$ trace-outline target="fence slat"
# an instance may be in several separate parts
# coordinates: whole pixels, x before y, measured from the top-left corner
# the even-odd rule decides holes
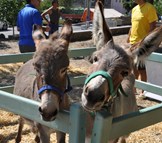
[[[156,62],[158,62],[162,63],[162,54],[161,53],[157,53],[153,52],[147,59],[148,60]]]
[[[12,86],[8,86],[0,87],[0,90],[10,93],[14,93],[13,92],[14,85],[10,85]]]
[[[162,112],[162,102],[161,104],[155,105],[151,107],[148,107],[144,109],[142,109],[136,112],[133,112],[129,114],[116,118],[113,119],[112,129],[110,133],[111,135],[110,134],[111,139],[113,139],[123,135],[126,135],[139,129],[141,129],[145,127],[149,126],[162,121],[162,116],[161,116],[158,114]]]
[[[142,81],[136,80],[135,83],[135,87],[140,88],[138,89],[143,89],[143,90],[157,94],[162,96],[162,87],[157,85],[153,84],[147,82],[147,83]]]
[[[0,64],[16,63],[21,62],[25,62],[32,58],[33,54],[32,52],[30,53],[16,54],[9,54],[1,55],[0,58]]]
[[[2,91],[0,91],[0,108],[4,109],[5,110],[15,113],[27,118],[38,122],[51,128],[59,129],[60,130],[65,132],[69,132],[69,124],[70,126],[69,117],[69,112],[65,112],[65,111],[60,112],[56,120],[57,121],[51,122],[46,122],[41,119],[40,114],[38,110],[39,102],[32,100],[19,96]],[[11,103],[12,101],[12,105]]]
[[[85,57],[90,55],[97,49],[94,47],[91,47],[87,48],[75,48],[69,49],[68,54],[70,58],[84,56]]]
[[[32,58],[32,57],[34,53],[30,52],[30,53],[14,54],[10,54],[0,55],[0,64],[16,63],[21,62],[25,62]],[[90,47],[88,48],[73,48],[69,49],[68,54],[70,58],[82,56],[84,56],[84,57],[89,55],[97,49],[94,47]]]
[[[70,77],[70,81],[72,86],[75,85],[83,85],[84,81],[85,81],[86,75],[84,75],[82,76]],[[14,86],[12,85],[13,86],[8,86],[0,87],[0,90],[5,91],[11,93],[13,93],[13,90]]]

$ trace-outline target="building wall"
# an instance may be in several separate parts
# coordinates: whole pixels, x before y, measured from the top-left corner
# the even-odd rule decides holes
[[[104,0],[105,5],[104,3],[105,8],[112,8],[118,11],[123,14],[127,13],[125,12],[127,11],[123,8],[122,1],[123,0]],[[94,8],[96,0],[91,0],[91,8]]]
[[[127,11],[123,8],[122,1],[123,0],[111,0],[111,8],[112,8],[118,11],[123,14],[127,13],[125,12]]]

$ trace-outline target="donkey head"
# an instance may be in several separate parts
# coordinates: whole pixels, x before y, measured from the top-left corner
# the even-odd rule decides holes
[[[58,36],[55,34],[51,35],[50,39],[45,40],[45,39],[41,40],[37,46],[37,50],[33,58],[33,64],[36,71],[36,80],[38,89],[38,93],[41,100],[41,103],[39,109],[41,115],[43,119],[44,120],[49,121],[54,120],[59,110],[61,102],[64,97],[68,79],[67,74],[67,69],[69,65],[68,51],[68,47],[70,39],[70,37],[72,33],[72,28],[71,23],[70,21],[66,21],[63,27],[60,35]]]
[[[125,50],[121,47],[114,44],[113,38],[109,29],[105,21],[103,11],[103,7],[102,2],[98,0],[96,3],[94,14],[93,25],[93,36],[94,42],[96,46],[97,51],[92,54],[91,60],[92,64],[89,70],[89,74],[87,80],[86,78],[85,84],[83,88],[82,99],[82,105],[86,110],[93,111],[100,110],[103,106],[106,103],[120,91],[121,91],[122,87],[121,83],[125,79],[131,74],[132,74],[133,64],[143,63],[142,62],[151,52],[155,50],[157,45],[153,44],[161,42],[162,38],[162,34],[161,33],[160,38],[155,34],[149,35],[135,48],[130,47],[129,49]],[[156,39],[159,38],[159,40]]]

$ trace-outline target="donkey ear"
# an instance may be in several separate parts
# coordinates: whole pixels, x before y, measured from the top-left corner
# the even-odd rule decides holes
[[[63,39],[70,42],[70,39],[73,32],[71,20],[66,20],[64,23],[64,25],[62,29],[61,28],[61,33],[59,37],[61,39]]]
[[[97,50],[98,50],[104,46],[102,45],[105,45],[109,40],[113,39],[110,30],[107,25],[104,17],[104,10],[103,5],[101,0],[98,0],[96,3],[94,12],[93,21],[93,39],[94,43],[96,46]]]
[[[40,40],[45,39],[45,37],[41,30],[35,30],[32,35],[33,39],[35,40],[36,39]]]
[[[68,52],[68,49],[71,36],[73,32],[72,27],[71,20],[66,20],[64,23],[64,25],[62,29],[61,28],[61,32],[58,38],[60,45],[61,46],[63,47],[66,52]]]
[[[38,49],[38,46],[41,40],[42,41],[44,38],[45,40],[45,37],[41,30],[35,30],[32,35],[36,48]]]
[[[144,39],[137,44],[131,47],[130,49],[132,53],[134,58],[135,58],[134,63],[138,65],[139,63],[143,63],[143,62],[147,56],[148,56],[157,49],[162,41],[162,26],[161,26],[157,28],[146,36]]]

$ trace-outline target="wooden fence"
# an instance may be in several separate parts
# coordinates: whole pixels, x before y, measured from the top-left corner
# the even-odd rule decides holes
[[[20,115],[33,120],[50,127],[64,132],[69,133],[69,143],[85,143],[85,129],[86,115],[85,111],[81,108],[80,104],[72,104],[69,112],[67,111],[61,111],[58,116],[56,120],[52,122],[45,122],[41,120],[39,115],[38,108],[39,102],[33,101],[29,99],[12,94],[11,94],[13,90],[13,86],[6,86],[4,87],[0,87],[0,108]],[[160,116],[162,112],[162,103],[157,105],[139,110],[139,111],[128,114],[120,117],[114,118],[108,113],[102,110],[96,114],[91,143],[107,143],[107,140],[115,138],[146,127],[162,121],[162,116]],[[14,63],[26,61],[32,57],[32,53],[24,53],[26,54],[6,55],[0,55],[0,64]],[[160,86],[149,83],[147,83],[136,80],[135,85],[138,88],[157,94],[162,95],[162,87]],[[87,48],[75,49],[69,50],[69,57],[73,57],[84,56],[90,55],[96,49],[91,47],[92,48]],[[77,76],[70,79],[73,85],[83,84],[86,76]],[[157,53],[153,53],[148,59],[149,60],[162,63],[162,55]]]

